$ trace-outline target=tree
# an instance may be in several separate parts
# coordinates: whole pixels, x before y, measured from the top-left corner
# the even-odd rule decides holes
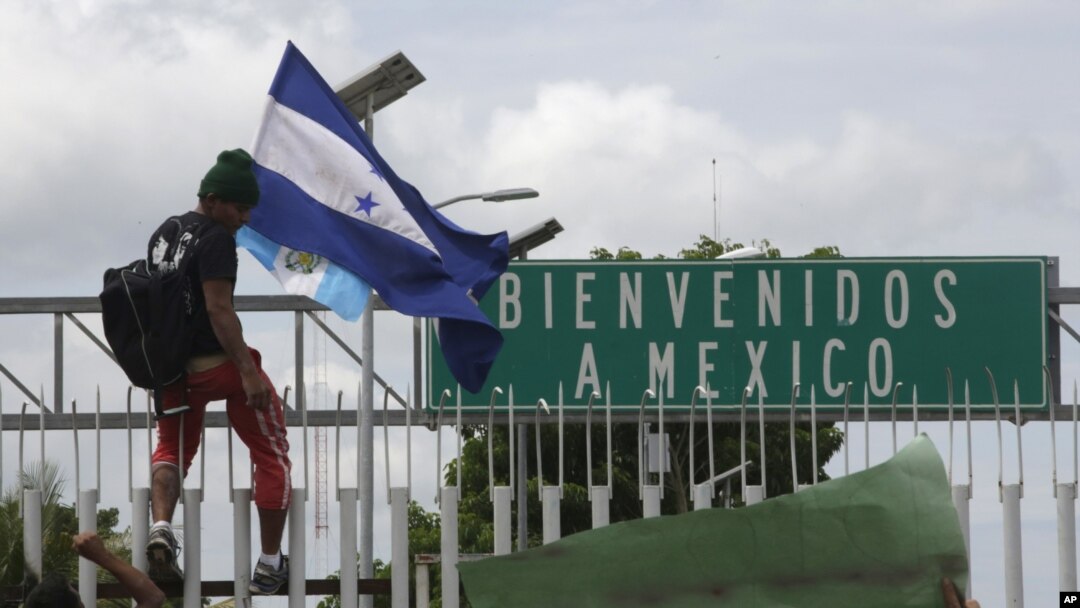
[[[60,572],[70,579],[78,578],[78,556],[71,548],[72,536],[80,531],[75,504],[62,503],[66,481],[57,463],[47,461],[43,464],[32,462],[18,476],[16,483],[4,490],[0,499],[0,589],[14,586],[33,585],[37,582],[25,580],[26,571],[23,555],[23,518],[20,511],[23,490],[42,488],[42,558],[44,572]],[[119,520],[119,508],[108,508],[97,511],[96,532],[110,552],[130,562],[131,554],[131,530],[116,531]],[[131,600],[124,599],[98,600],[98,607],[128,607]],[[117,582],[111,574],[99,567],[97,574],[98,582]],[[203,605],[208,604],[208,598],[204,598]]]

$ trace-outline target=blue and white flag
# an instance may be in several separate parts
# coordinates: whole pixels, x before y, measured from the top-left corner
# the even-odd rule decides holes
[[[432,209],[416,189],[398,177],[378,153],[353,116],[299,50],[290,41],[271,87],[265,111],[252,152],[261,193],[260,204],[253,209],[248,227],[274,245],[324,258],[368,283],[392,309],[407,315],[436,318],[440,345],[450,371],[464,388],[475,393],[481,388],[503,342],[502,336],[475,304],[509,264],[507,234],[482,235],[463,230]]]

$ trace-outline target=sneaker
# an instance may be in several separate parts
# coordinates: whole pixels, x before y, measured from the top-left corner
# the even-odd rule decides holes
[[[183,573],[178,564],[178,558],[181,548],[171,528],[166,526],[156,526],[151,529],[146,549],[148,564],[148,575],[153,580],[162,582],[177,581],[183,581]]]
[[[249,586],[249,590],[252,594],[263,595],[272,595],[278,592],[281,587],[287,583],[289,575],[288,557],[282,553],[280,566],[276,569],[269,566],[260,561],[257,562]]]

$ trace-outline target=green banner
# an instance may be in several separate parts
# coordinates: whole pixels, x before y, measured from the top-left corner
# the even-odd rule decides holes
[[[965,546],[943,463],[929,439],[923,434],[890,460],[876,467],[823,483],[809,489],[738,509],[706,509],[681,515],[627,521],[574,535],[528,551],[458,565],[470,604],[476,608],[573,606],[604,607],[647,606],[670,608],[720,607],[791,607],[810,608],[902,606],[945,606],[941,580],[949,577],[961,591],[967,587],[968,565]]]
[[[967,381],[973,406],[993,403],[985,367],[994,374],[1004,407],[1013,407],[1013,384],[1018,385],[1021,408],[1040,408],[1048,403],[1041,369],[1048,357],[1046,258],[868,258],[707,261],[530,261],[513,263],[479,305],[505,336],[505,346],[480,394],[461,393],[462,405],[487,407],[492,387],[513,388],[515,405],[534,406],[539,398],[556,403],[561,386],[564,405],[583,406],[593,391],[609,396],[616,407],[636,407],[645,389],[651,389],[668,405],[689,405],[695,386],[709,387],[713,405],[738,405],[745,387],[751,390],[749,403],[789,408],[794,383],[800,384],[799,405],[814,403],[828,409],[843,405],[848,382],[852,405],[891,406],[895,388],[901,407],[942,408],[948,403],[946,368],[955,380],[953,400],[962,405]],[[457,403],[457,387],[438,349],[429,340],[428,374],[429,404],[436,405],[444,388],[456,394],[446,405]]]

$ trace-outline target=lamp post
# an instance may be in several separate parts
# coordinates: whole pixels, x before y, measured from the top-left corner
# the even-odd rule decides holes
[[[359,566],[356,573],[362,578],[369,579],[374,577],[373,553],[374,537],[372,507],[374,503],[373,453],[374,359],[374,299],[370,299],[361,319],[362,334],[361,357],[363,362],[359,414],[357,491],[360,504],[364,505],[360,515],[359,536]],[[371,66],[336,89],[336,93],[356,119],[363,122],[366,134],[373,140],[374,113],[407,94],[409,90],[423,82],[425,78],[402,53],[398,52]],[[357,597],[355,577],[342,577],[341,598],[344,606],[355,606],[352,599]],[[372,608],[373,596],[362,596],[357,602],[361,608]],[[342,555],[356,555],[352,547],[342,539]],[[298,371],[302,364],[302,345],[297,347]],[[303,390],[298,390],[298,397],[303,396]]]
[[[514,188],[510,189],[503,189],[484,193],[463,195],[454,197],[433,205],[433,209],[439,209],[460,201],[471,200],[477,199],[490,202],[500,202],[534,198],[538,197],[539,193],[535,190],[530,188]]]
[[[539,197],[539,193],[533,188],[511,188],[482,193],[456,196],[433,205],[432,209],[440,209],[455,203],[467,200],[481,200],[491,202],[501,202],[533,198]],[[423,399],[421,365],[421,346],[422,342],[420,318],[414,318],[413,328],[414,375],[413,382],[416,401],[414,405],[418,408]]]

